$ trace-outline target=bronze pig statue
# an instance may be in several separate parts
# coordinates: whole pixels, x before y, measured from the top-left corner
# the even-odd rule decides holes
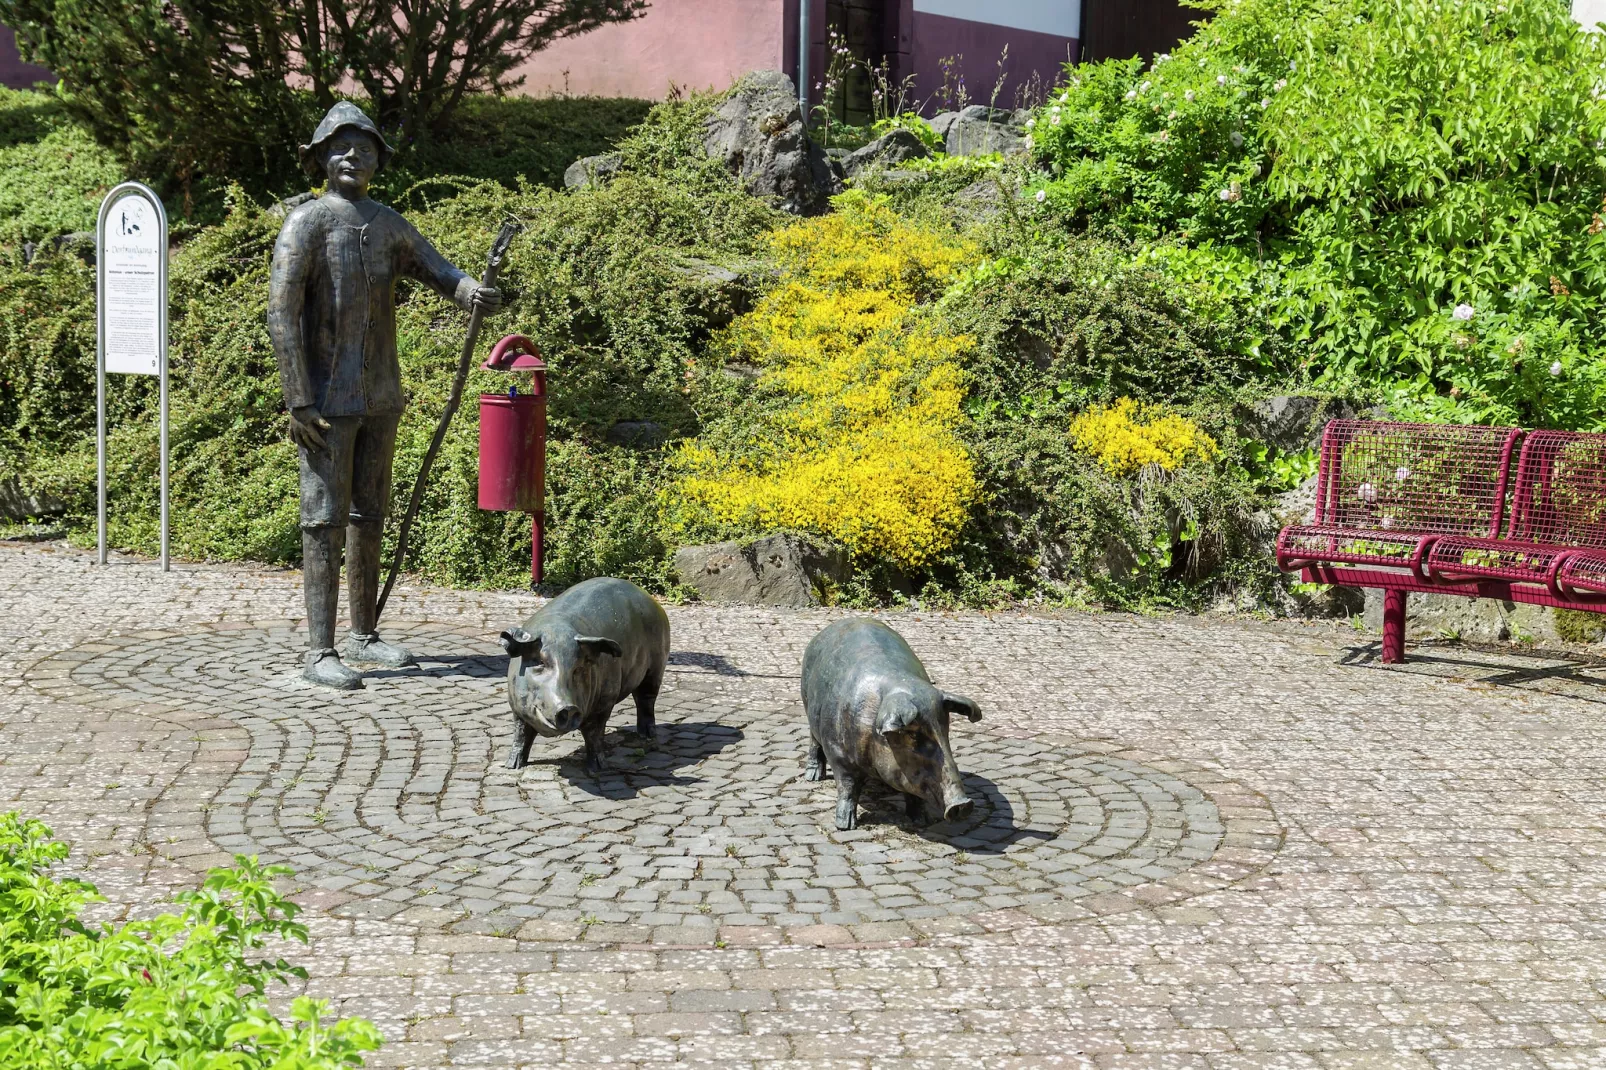
[[[832,776],[837,782],[836,827],[842,831],[856,828],[858,800],[870,776],[904,794],[908,817],[919,822],[953,821],[968,816],[974,806],[964,789],[949,741],[949,715],[962,712],[973,723],[982,717],[975,701],[937,689],[931,682],[921,662],[899,634],[881,622],[851,618],[828,625],[807,644],[802,667],[802,693],[811,733],[806,775],[813,782]]]
[[[527,765],[534,736],[556,737],[578,729],[584,740],[588,771],[601,772],[606,723],[615,705],[630,694],[637,707],[637,733],[651,741],[655,733],[655,703],[662,683],[670,645],[669,623],[663,608],[635,584],[615,578],[593,578],[569,588],[519,626],[501,633],[501,643],[509,655],[508,696],[513,716],[514,740],[506,765],[513,770]]]

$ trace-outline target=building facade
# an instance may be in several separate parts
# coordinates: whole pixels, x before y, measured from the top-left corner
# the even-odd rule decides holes
[[[644,17],[555,43],[522,66],[525,93],[663,98],[675,90],[721,89],[749,70],[781,69],[796,79],[799,60],[800,3],[809,2],[809,85],[813,102],[820,103],[829,68],[828,39],[842,42],[854,60],[834,99],[839,118],[860,122],[871,114],[878,85],[904,92],[904,105],[931,113],[964,102],[1016,107],[1057,82],[1066,63],[1081,59],[1153,54],[1166,49],[1188,33],[1193,11],[1180,8],[1177,0],[653,0]],[[19,60],[11,31],[0,26],[0,83],[20,87],[51,78],[49,72]]]

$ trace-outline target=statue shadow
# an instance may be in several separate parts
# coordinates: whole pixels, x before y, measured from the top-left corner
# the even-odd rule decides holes
[[[645,788],[698,784],[702,779],[679,775],[679,771],[695,765],[741,741],[745,736],[739,728],[711,722],[659,722],[656,743],[647,746],[630,728],[610,728],[605,737],[607,749],[601,775],[586,771],[583,745],[568,754],[547,761],[556,765],[558,771],[573,787],[592,796],[613,800],[632,800]]]
[[[504,654],[449,654],[445,655],[416,655],[418,664],[396,669],[378,668],[371,666],[356,666],[362,669],[364,678],[373,680],[400,679],[423,677],[441,679],[459,677],[479,679],[501,679],[507,676],[509,658]]]
[[[966,792],[976,804],[971,816],[957,821],[920,825],[906,816],[904,796],[892,788],[873,782],[861,796],[859,827],[894,827],[928,841],[946,844],[971,854],[1000,854],[1019,842],[1053,840],[1056,833],[1019,826],[1011,803],[995,782],[978,774],[962,774]]]

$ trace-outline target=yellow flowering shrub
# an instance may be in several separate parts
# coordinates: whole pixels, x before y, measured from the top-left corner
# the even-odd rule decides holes
[[[919,299],[937,293],[974,256],[966,245],[911,226],[874,198],[851,194],[839,199],[837,213],[791,225],[773,234],[772,246],[784,272],[780,284],[731,327],[727,340],[733,354],[762,368],[754,401],[759,410],[749,434],[708,435],[683,444],[672,459],[679,475],[670,492],[675,525],[683,532],[698,525],[753,531],[800,529],[833,538],[858,556],[879,557],[910,566],[925,563],[952,545],[980,488],[973,463],[958,435],[966,379],[960,362],[973,342],[936,330]]]
[[[1217,442],[1190,420],[1161,406],[1141,404],[1130,398],[1121,398],[1112,406],[1096,406],[1076,416],[1070,423],[1070,436],[1077,449],[1094,457],[1102,466],[1115,475],[1129,475],[1151,463],[1165,470],[1172,470],[1192,460],[1208,461],[1218,454]]]

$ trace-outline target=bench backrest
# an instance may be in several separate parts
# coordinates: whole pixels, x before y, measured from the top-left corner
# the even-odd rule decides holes
[[[1333,420],[1324,432],[1318,475],[1316,522],[1350,528],[1493,537],[1499,535],[1512,457],[1521,434],[1521,429],[1474,426],[1409,424],[1355,420]]]
[[[1507,538],[1552,545],[1598,547],[1606,546],[1606,435],[1563,431],[1536,431],[1528,433],[1519,456]]]

